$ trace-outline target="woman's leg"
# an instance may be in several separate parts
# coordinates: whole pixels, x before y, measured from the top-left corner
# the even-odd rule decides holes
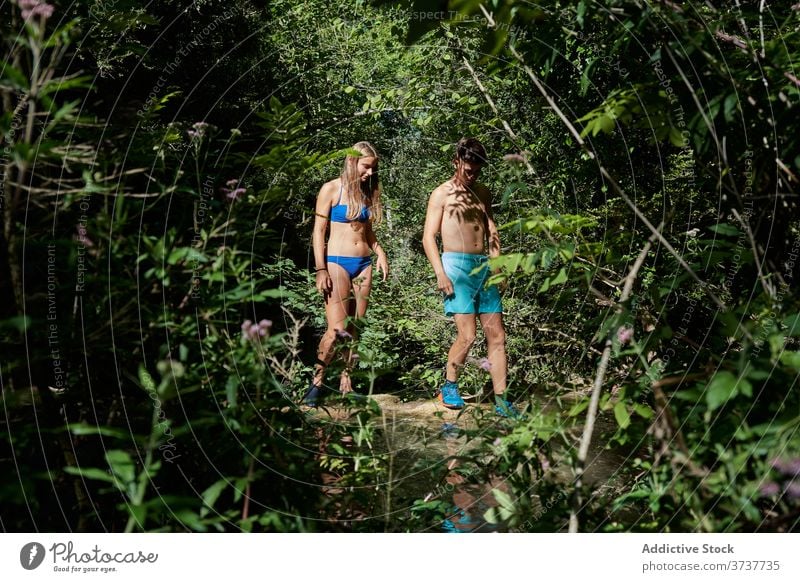
[[[351,285],[349,275],[342,267],[334,263],[328,263],[327,268],[332,281],[333,287],[331,294],[326,298],[325,304],[327,328],[321,339],[317,354],[313,384],[318,387],[323,383],[325,370],[333,357],[337,340],[337,332],[340,334],[346,330],[349,304],[353,302],[350,295]]]
[[[372,275],[373,267],[370,265],[356,277],[352,280],[352,291],[354,300],[351,304],[352,310],[348,311],[349,318],[347,329],[352,338],[347,338],[351,345],[344,351],[345,367],[340,378],[340,391],[345,394],[352,391],[352,385],[350,377],[350,372],[355,363],[355,354],[352,348],[356,344],[358,337],[358,331],[355,321],[364,317],[367,309],[372,280]]]

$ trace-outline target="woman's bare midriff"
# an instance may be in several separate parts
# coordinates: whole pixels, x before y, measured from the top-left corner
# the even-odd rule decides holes
[[[356,221],[349,223],[344,223],[330,222],[330,234],[327,246],[327,254],[335,256],[361,257],[370,255],[371,250],[366,240],[366,224]]]

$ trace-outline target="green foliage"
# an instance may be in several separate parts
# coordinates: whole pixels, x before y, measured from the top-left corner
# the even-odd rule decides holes
[[[473,406],[463,416],[466,453],[415,461],[420,482],[448,479],[485,489],[485,522],[516,531],[562,530],[574,491],[575,454],[601,352],[611,342],[594,442],[608,456],[625,453],[608,486],[587,484],[579,517],[584,531],[794,531],[798,507],[781,464],[800,454],[797,435],[800,309],[794,288],[800,219],[794,199],[800,163],[795,105],[800,93],[792,70],[800,55],[796,10],[775,6],[764,20],[755,4],[724,8],[699,3],[680,11],[668,4],[632,2],[491,2],[488,23],[480,2],[448,1],[446,20],[419,18],[440,2],[270,2],[269,7],[205,0],[186,13],[185,3],[171,0],[144,7],[127,1],[60,7],[52,18],[23,21],[17,4],[0,7],[4,65],[0,73],[3,229],[0,238],[0,342],[5,415],[0,458],[20,461],[19,483],[0,486],[5,529],[30,530],[29,501],[42,529],[138,531],[416,531],[439,526],[453,514],[445,495],[396,490],[390,480],[403,453],[392,448],[376,403],[350,405],[336,423],[298,410],[325,321],[323,303],[307,270],[314,197],[321,183],[338,174],[346,148],[365,138],[378,147],[386,220],[376,231],[392,265],[389,281],[374,281],[369,309],[353,347],[360,358],[352,377],[359,392],[396,394],[403,401],[427,399],[440,385],[453,332],[420,243],[428,193],[451,175],[452,143],[465,134],[481,138],[491,157],[481,177],[491,191],[504,254],[491,260],[492,282],[507,285],[504,297],[510,391],[527,415],[521,422],[499,421]],[[479,359],[487,349],[480,333],[460,380],[465,393],[478,398],[491,382]],[[640,221],[598,164],[660,232],[660,239]],[[625,281],[647,240],[652,244],[623,303]],[[246,321],[265,322],[258,338],[242,333]],[[541,99],[531,77],[541,80],[553,102]],[[52,500],[53,482],[66,499]]]

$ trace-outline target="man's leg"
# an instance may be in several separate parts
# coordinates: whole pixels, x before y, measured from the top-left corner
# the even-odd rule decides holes
[[[457,331],[457,336],[449,351],[446,369],[446,381],[438,393],[441,403],[446,407],[452,409],[462,409],[465,404],[458,391],[457,381],[460,371],[464,364],[470,348],[474,342],[476,330],[476,318],[474,314],[454,314]]]
[[[480,315],[481,324],[487,340],[488,355],[495,399],[495,411],[499,416],[508,418],[521,419],[522,417],[518,410],[506,399],[505,395],[507,384],[507,359],[505,345],[505,332],[501,313],[484,313]]]
[[[484,313],[480,315],[481,325],[485,335],[487,343],[488,355],[488,360],[490,364],[490,374],[492,379],[494,395],[504,395],[507,385],[507,358],[505,344],[506,337],[502,317],[502,313]]]
[[[454,314],[454,319],[457,330],[457,336],[449,351],[446,372],[446,379],[451,382],[456,383],[461,369],[463,367],[470,349],[475,341],[476,333],[476,318],[474,314]]]

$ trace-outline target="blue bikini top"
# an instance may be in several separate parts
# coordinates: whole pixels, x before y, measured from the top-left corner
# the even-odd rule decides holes
[[[332,206],[330,212],[330,219],[332,222],[345,223],[353,222],[347,218],[347,212],[348,208],[346,204],[341,204],[342,192],[342,187],[340,186],[339,200],[338,200],[336,205]],[[369,218],[370,214],[369,210],[366,206],[362,205],[361,211],[355,220],[359,222],[366,222]]]

